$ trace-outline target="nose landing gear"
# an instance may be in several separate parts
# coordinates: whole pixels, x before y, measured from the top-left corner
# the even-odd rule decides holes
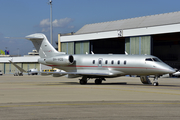
[[[140,76],[140,79],[143,84],[152,84],[150,80],[147,76]],[[156,86],[158,86],[159,85],[158,80],[158,76],[155,76],[153,81],[153,85]]]
[[[153,83],[154,86],[158,86],[159,85],[158,80],[158,76],[155,76],[153,82]]]

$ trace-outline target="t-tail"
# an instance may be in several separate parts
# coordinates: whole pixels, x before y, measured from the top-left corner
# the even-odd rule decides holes
[[[58,52],[49,42],[47,38],[44,34],[40,33],[36,33],[34,34],[33,34],[26,36],[26,39],[30,40],[30,42],[31,40],[33,44],[36,49],[39,53],[40,57],[43,58],[51,57],[61,54],[65,54],[65,52]]]

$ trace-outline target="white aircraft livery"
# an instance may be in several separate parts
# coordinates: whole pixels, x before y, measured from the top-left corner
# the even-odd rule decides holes
[[[149,75],[154,75],[155,77],[154,78],[153,85],[157,86],[158,84],[158,78],[160,75],[167,74],[171,74],[175,72],[175,70],[166,64],[156,57],[151,55],[135,55],[115,54],[117,55],[109,54],[81,54],[69,55],[64,52],[59,52],[50,44],[45,35],[40,33],[29,35],[25,37],[29,40],[32,41],[32,42],[39,53],[40,57],[38,60],[39,63],[56,68],[61,69],[61,71],[57,72],[51,72],[51,74],[55,77],[59,77],[65,75],[69,78],[82,77],[82,79],[80,79],[80,84],[86,84],[89,79],[95,78],[95,83],[97,84],[101,84],[104,79],[105,81],[105,78],[110,78],[123,76],[128,75],[136,75],[140,76],[140,79],[143,84],[152,84],[150,80],[148,78]]]

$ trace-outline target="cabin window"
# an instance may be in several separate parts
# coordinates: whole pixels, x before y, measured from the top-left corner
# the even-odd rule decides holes
[[[111,64],[114,64],[114,60],[113,61],[112,59]]]
[[[145,61],[154,61],[150,58],[146,58]]]
[[[118,66],[120,64],[120,60],[118,60],[117,62]]]
[[[95,64],[95,60],[93,60],[93,64]]]
[[[126,65],[126,59],[124,62],[124,65]]]
[[[108,64],[108,60],[107,61],[106,59],[105,64]]]

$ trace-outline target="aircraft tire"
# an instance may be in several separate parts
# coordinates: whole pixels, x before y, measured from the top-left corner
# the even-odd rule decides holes
[[[153,84],[154,86],[158,86],[160,84],[158,82],[154,82]]]
[[[80,80],[80,84],[82,85],[87,84],[87,81],[83,80]]]
[[[95,84],[101,84],[102,82],[102,80],[98,79],[96,79],[95,82]]]

